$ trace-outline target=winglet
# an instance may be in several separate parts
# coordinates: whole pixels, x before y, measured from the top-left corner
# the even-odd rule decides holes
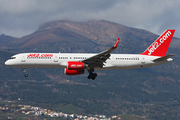
[[[120,39],[121,38],[118,38],[114,45],[111,49],[116,49],[119,43]]]

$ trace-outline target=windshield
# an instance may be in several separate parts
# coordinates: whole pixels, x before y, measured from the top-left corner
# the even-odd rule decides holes
[[[11,57],[11,59],[16,59],[16,57]]]

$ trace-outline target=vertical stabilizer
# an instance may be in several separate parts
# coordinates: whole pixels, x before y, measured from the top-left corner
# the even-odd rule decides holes
[[[168,49],[171,41],[173,37],[175,30],[171,30],[169,29],[165,31],[159,38],[155,40],[155,42],[150,45],[143,53],[140,54],[142,55],[157,56],[163,57],[161,56],[165,56]]]

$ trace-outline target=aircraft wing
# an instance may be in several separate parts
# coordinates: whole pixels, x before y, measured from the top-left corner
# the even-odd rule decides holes
[[[110,58],[108,57],[112,56],[110,54],[113,50],[117,48],[120,38],[118,38],[113,47],[98,54],[91,57],[87,59],[82,61],[83,62],[89,65],[90,66],[94,66],[94,67],[98,66],[99,67],[103,67],[104,64],[103,63],[108,59]]]

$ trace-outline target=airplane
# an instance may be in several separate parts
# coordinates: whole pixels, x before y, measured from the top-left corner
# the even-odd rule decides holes
[[[120,39],[121,38],[118,38],[113,47],[109,49],[102,52],[96,54],[88,53],[23,53],[17,54],[11,57],[11,59],[7,60],[5,63],[5,65],[13,67],[20,67],[24,69],[25,77],[28,77],[27,70],[26,68],[34,68],[32,67],[39,68],[64,68],[64,71],[65,75],[77,75],[84,74],[86,69],[89,73],[89,74],[87,78],[90,79],[94,80],[97,76],[97,75],[98,74],[94,73],[94,70],[117,69],[133,69],[149,67],[163,64],[168,63],[174,61],[171,57],[175,56],[173,54],[167,55],[166,54],[167,51],[175,31],[171,29],[167,29],[164,33],[151,44],[143,53],[137,54],[111,54],[112,51],[116,49],[119,43]]]

